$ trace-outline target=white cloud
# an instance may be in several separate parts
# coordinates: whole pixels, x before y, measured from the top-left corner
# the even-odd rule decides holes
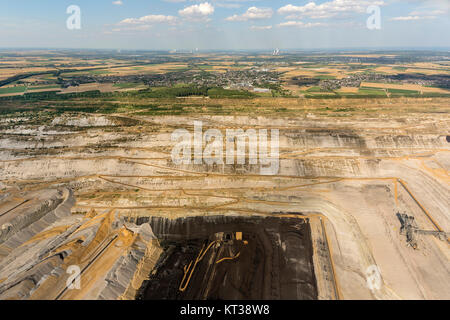
[[[155,24],[164,24],[175,25],[181,23],[180,17],[169,15],[152,14],[136,18],[128,18],[124,19],[117,24],[121,28],[117,28],[112,31],[129,31],[133,30],[138,31],[143,31],[147,30],[151,26]],[[206,2],[201,4],[187,7],[185,9],[178,11],[181,17],[190,20],[203,20],[207,17],[214,12],[214,7]],[[166,0],[169,2],[181,2],[178,0]]]
[[[128,18],[123,20],[118,23],[121,25],[129,25],[144,24],[165,23],[174,23],[177,21],[177,17],[172,16],[158,15],[148,15],[138,18]]]
[[[385,4],[385,1],[351,0],[332,0],[334,1],[325,2],[321,4],[317,4],[314,2],[310,2],[305,5],[301,6],[297,6],[289,4],[278,9],[278,13],[285,15],[291,15],[290,18],[292,18],[292,15],[297,15],[297,17],[307,17],[317,19],[328,18],[336,16],[340,14],[347,13],[366,13],[366,10],[369,5],[376,5],[381,6]]]
[[[390,20],[395,21],[405,21],[416,20],[420,20],[420,17],[418,16],[398,16],[400,17],[395,17],[390,19]]]
[[[270,25],[266,26],[251,26],[250,29],[253,30],[271,30],[272,28],[272,26]]]
[[[431,19],[435,19],[438,17],[434,16],[414,16],[411,15],[407,16],[400,16],[391,18],[390,20],[395,21],[407,21],[420,20]]]
[[[435,10],[417,10],[410,13],[406,16],[400,16],[394,17],[389,20],[394,21],[408,21],[423,20],[427,19],[431,20],[433,19],[437,19],[439,15],[445,15],[447,12],[444,10],[437,9]]]
[[[414,11],[409,14],[410,15],[416,15],[421,16],[428,15],[441,15],[446,14],[446,11],[442,10],[433,10],[431,11]]]
[[[187,19],[194,19],[192,20],[204,19],[208,17],[210,15],[214,13],[214,7],[209,3],[207,2],[196,5],[193,5],[185,8],[181,10],[179,10],[179,15]]]
[[[325,26],[327,24],[321,23],[314,23],[308,22],[310,23],[305,23],[301,21],[289,21],[282,23],[278,24],[278,27],[291,27],[308,28],[321,26]]]
[[[116,0],[118,1],[113,1],[112,4],[117,5],[123,5],[123,2],[120,0]]]
[[[227,18],[224,20],[231,21],[244,21],[262,19],[268,19],[272,17],[273,15],[273,10],[270,8],[264,8],[250,7],[244,14],[240,15],[234,15]]]

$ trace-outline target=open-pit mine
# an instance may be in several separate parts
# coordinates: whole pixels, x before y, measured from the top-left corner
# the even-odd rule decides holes
[[[1,120],[0,245],[0,299],[450,299],[449,272],[449,171],[450,166],[449,117],[442,105],[448,106],[448,100],[383,100],[380,104],[366,101],[365,112],[353,112],[338,118],[313,103],[287,99],[270,100],[250,103],[287,105],[291,114],[225,115],[144,116],[133,112],[103,115],[70,112],[55,116],[46,111],[38,113],[39,122],[25,115],[3,116]],[[279,172],[274,175],[260,175],[259,165],[243,164],[223,165],[173,164],[171,133],[178,128],[192,129],[194,122],[200,120],[206,128],[279,129]],[[211,101],[202,98],[193,102],[207,106]],[[222,104],[236,104],[231,99]]]
[[[422,74],[428,80],[413,93],[403,88],[420,75],[403,72],[398,80],[393,75],[366,73],[367,65],[332,62],[339,79],[317,78],[315,63],[324,63],[324,57],[299,57],[309,63],[294,63],[294,56],[282,62],[244,56],[234,62],[229,57],[193,58],[170,56],[155,64],[134,55],[130,64],[102,56],[92,67],[104,69],[105,74],[67,66],[64,72],[50,70],[34,75],[24,71],[1,82],[4,92],[0,99],[0,300],[99,300],[249,300],[450,299],[450,100],[448,88],[448,61],[421,66],[442,71],[433,77]],[[12,88],[57,84],[64,91],[11,93]],[[243,83],[252,77],[266,87],[255,90],[231,88],[229,83]],[[367,63],[375,71],[388,61],[372,58]],[[404,70],[418,68],[408,56],[396,65],[405,64]],[[3,58],[5,64],[19,64]],[[207,69],[201,59],[213,66]],[[76,67],[84,61],[73,60]]]

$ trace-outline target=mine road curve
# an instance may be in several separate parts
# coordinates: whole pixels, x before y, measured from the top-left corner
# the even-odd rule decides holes
[[[221,242],[217,240],[214,241],[212,241],[205,249],[204,244],[198,255],[194,262],[194,261],[191,261],[189,265],[184,267],[184,275],[181,282],[179,286],[179,290],[180,292],[184,292],[187,288],[190,282],[192,276],[196,268],[197,264],[201,261],[212,246],[218,243],[220,244]],[[191,270],[191,266],[193,262],[195,263],[194,264]],[[189,275],[187,279],[186,278],[186,276],[189,272]],[[186,283],[184,283],[185,281],[186,280]]]

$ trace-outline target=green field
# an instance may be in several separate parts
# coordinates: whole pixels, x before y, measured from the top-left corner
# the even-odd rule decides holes
[[[15,86],[17,87],[12,87],[0,88],[0,94],[6,94],[17,93],[21,93],[25,92],[26,88],[26,86]]]
[[[386,92],[382,89],[365,87],[361,87],[358,91],[358,94],[365,95],[371,95],[382,96],[386,96]]]
[[[53,89],[58,89],[62,88],[58,85],[48,85],[46,86],[32,86],[28,87],[28,91],[38,90]]]
[[[143,83],[116,83],[118,84],[114,84],[113,86],[121,89],[127,89],[134,88],[142,84]]]
[[[113,73],[111,71],[105,70],[92,70],[88,72],[91,74],[96,75],[101,75]]]
[[[326,80],[332,80],[336,79],[336,77],[331,75],[319,75],[314,77],[315,79]]]
[[[391,94],[395,96],[407,96],[416,95],[420,95],[420,92],[418,91],[413,90],[397,89],[387,89],[387,91]]]
[[[311,93],[330,92],[328,91],[323,89],[318,86],[313,86],[315,87],[312,87],[306,90],[306,92]]]

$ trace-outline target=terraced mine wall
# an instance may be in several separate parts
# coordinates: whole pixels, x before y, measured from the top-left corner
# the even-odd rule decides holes
[[[70,209],[74,203],[73,195],[72,191],[68,189],[58,191],[53,197],[35,206],[30,210],[24,214],[19,215],[8,221],[8,223],[1,226],[3,228],[0,232],[0,244],[5,243],[6,246],[10,247],[15,247],[47,227],[47,224],[55,221],[62,216],[70,214]]]

